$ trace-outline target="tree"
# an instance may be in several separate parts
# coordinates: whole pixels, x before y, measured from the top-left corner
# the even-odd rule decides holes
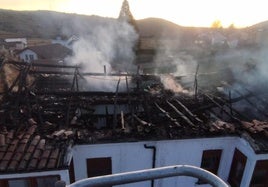
[[[231,29],[235,29],[235,26],[233,22],[232,24],[230,24],[228,28]]]
[[[136,21],[135,20],[130,10],[128,1],[126,0],[124,0],[120,11],[118,19],[121,21],[125,21],[129,23],[129,24],[133,26],[136,31],[138,30],[137,27]]]
[[[211,27],[214,28],[222,28],[222,24],[220,20],[216,20],[212,23]]]

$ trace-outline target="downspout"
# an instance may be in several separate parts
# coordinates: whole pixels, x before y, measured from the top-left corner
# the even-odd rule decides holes
[[[152,166],[152,168],[155,168],[156,158],[156,146],[149,146],[146,144],[144,144],[144,148],[147,149],[152,149],[153,151]],[[151,180],[151,187],[154,187],[154,180]]]

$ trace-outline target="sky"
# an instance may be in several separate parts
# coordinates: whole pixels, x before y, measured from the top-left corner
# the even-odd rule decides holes
[[[266,4],[267,4],[266,0],[128,0],[130,5],[130,9],[135,19],[140,19],[152,17],[162,18],[183,26],[210,27],[214,21],[219,20],[221,21],[223,27],[227,27],[233,24],[237,27],[246,27],[264,21],[268,21],[268,13]],[[123,0],[0,0],[0,8],[4,9],[21,10],[47,10],[90,15],[97,15],[105,17],[118,17],[118,16]]]

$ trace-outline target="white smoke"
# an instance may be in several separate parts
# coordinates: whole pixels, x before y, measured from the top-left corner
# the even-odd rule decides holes
[[[72,64],[77,64],[83,66],[83,72],[102,73],[104,72],[104,65],[107,73],[116,72],[132,72],[136,69],[133,63],[135,58],[135,54],[133,50],[137,40],[138,36],[133,27],[126,22],[119,21],[114,19],[105,18],[101,19],[97,17],[91,21],[83,22],[75,22],[74,26],[79,33],[77,33],[79,36],[79,40],[74,43],[73,48],[73,56],[67,59],[68,62]],[[119,79],[118,77],[108,78],[110,77],[85,77],[88,81],[87,88],[97,91],[115,91],[117,83]],[[125,86],[121,84],[125,81],[121,81],[120,88]]]
[[[180,44],[180,40],[179,38],[171,39],[166,39],[164,38],[160,40],[160,44],[158,50],[157,48],[157,53],[154,59],[154,62],[156,67],[155,69],[155,73],[161,74],[166,73],[170,73],[173,75],[171,76],[167,76],[161,77],[161,81],[165,88],[176,92],[191,93],[188,91],[179,84],[174,78],[175,76],[179,76],[184,77],[184,81],[187,81],[194,82],[194,77],[197,65],[197,61],[189,54],[188,54],[182,50]]]

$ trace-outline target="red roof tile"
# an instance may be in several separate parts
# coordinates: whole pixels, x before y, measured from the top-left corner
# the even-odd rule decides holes
[[[5,143],[5,135],[4,134],[0,134],[0,147],[5,145],[6,141]]]
[[[4,145],[0,146],[0,173],[7,172],[29,171],[33,171],[43,169],[55,169],[58,167],[57,165],[60,156],[60,152],[65,151],[65,149],[61,149],[53,146],[57,145],[50,140],[50,142],[38,135],[36,131],[37,127],[35,124],[27,129],[22,130],[15,135],[13,129],[1,135],[6,141]],[[61,164],[59,167],[62,167]]]

